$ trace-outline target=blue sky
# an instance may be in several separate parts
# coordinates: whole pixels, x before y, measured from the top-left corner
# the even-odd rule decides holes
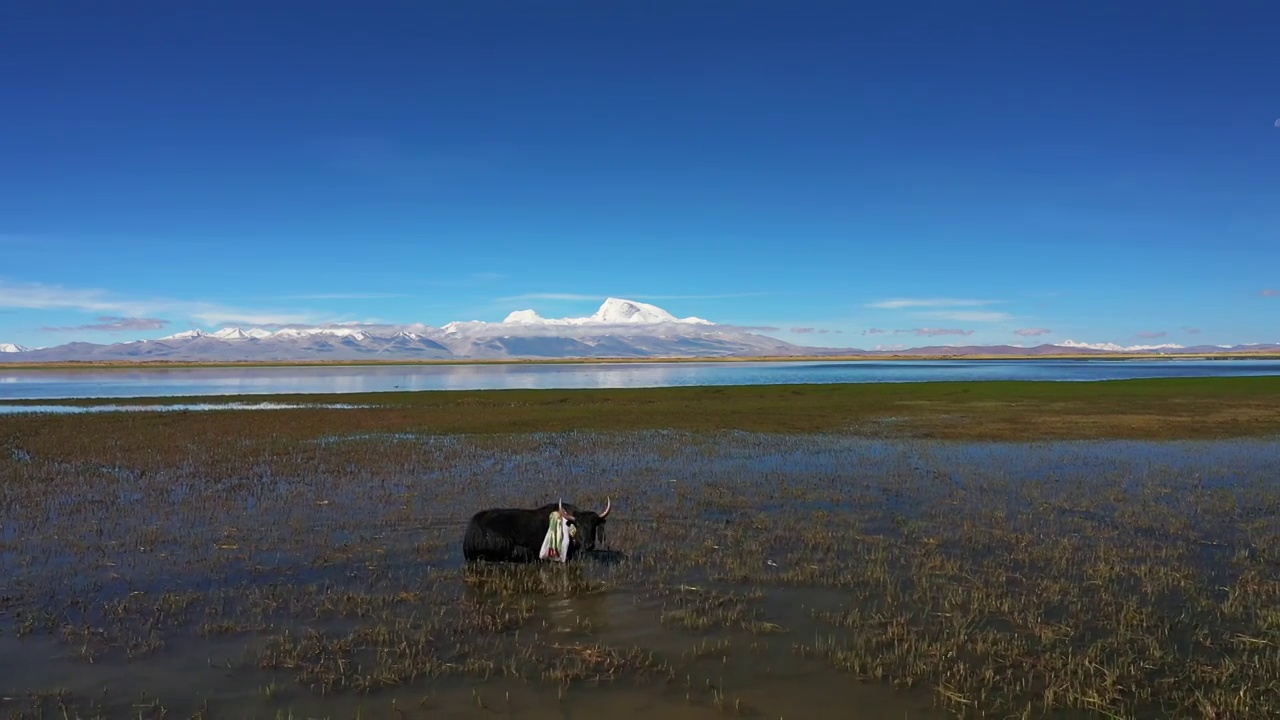
[[[499,320],[512,310],[532,308],[545,316],[589,315],[609,295],[654,303],[680,316],[779,329],[774,336],[803,343],[848,346],[1039,342],[1228,343],[1280,341],[1280,62],[1272,29],[1280,24],[1280,6],[1265,2],[896,3],[704,1],[600,2],[56,3],[19,0],[0,9],[0,108],[0,341],[32,346],[156,337],[192,327],[338,321],[442,324],[454,320]]]

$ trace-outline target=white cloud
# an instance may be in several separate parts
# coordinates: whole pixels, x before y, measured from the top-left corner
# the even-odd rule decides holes
[[[909,309],[923,309],[927,311],[911,313],[911,317],[926,319],[948,320],[958,322],[1001,322],[1014,319],[1012,315],[1004,312],[979,310],[950,309],[957,308],[979,307],[1003,302],[998,300],[954,298],[895,298],[866,304],[867,308],[896,310]]]
[[[75,288],[37,283],[16,283],[0,280],[0,307],[39,310],[70,310],[135,317],[162,315],[179,316],[212,325],[239,323],[261,325],[299,323],[316,323],[333,320],[331,315],[304,310],[286,311],[236,308],[217,303],[156,298],[143,299],[124,297],[101,289]]]
[[[176,307],[168,311],[184,314],[204,324],[215,325],[245,324],[259,326],[294,324],[318,324],[326,321],[326,315],[310,312],[281,312],[249,310],[199,303],[186,310]]]
[[[925,337],[933,337],[947,335],[971,335],[974,330],[939,328],[916,328],[908,330],[896,330],[894,334],[901,333],[911,333],[918,336]]]
[[[77,326],[65,326],[61,327],[45,326],[40,329],[46,332],[111,332],[156,330],[164,328],[170,324],[168,320],[153,318],[136,318],[105,316],[99,316],[96,322],[84,324]]]
[[[153,306],[148,303],[110,297],[105,291],[90,289],[75,289],[31,283],[16,284],[0,281],[0,307],[44,310],[71,309],[102,313],[117,313],[134,316],[146,315]]]
[[[950,320],[962,322],[999,322],[1014,319],[1009,313],[989,311],[940,311],[936,312],[914,313],[915,316]]]
[[[501,302],[536,300],[593,301],[602,301],[608,296],[604,295],[594,295],[571,293],[527,293],[518,295],[498,297],[494,300]]]
[[[408,295],[397,293],[384,293],[370,292],[366,293],[353,292],[349,293],[324,293],[289,295],[278,296],[282,299],[319,300],[355,300],[378,299],[387,299],[409,297]]]
[[[882,309],[897,309],[923,307],[941,308],[946,307],[967,307],[987,305],[1000,302],[993,300],[947,298],[896,298],[867,304],[866,307]]]

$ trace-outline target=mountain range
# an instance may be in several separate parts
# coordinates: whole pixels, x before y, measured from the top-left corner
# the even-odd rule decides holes
[[[105,344],[73,342],[51,347],[31,349],[13,344],[0,344],[5,361],[35,362],[174,361],[201,362],[271,361],[404,361],[419,360],[620,358],[625,359],[723,357],[760,358],[787,356],[881,355],[965,356],[970,355],[1106,355],[1136,351],[1173,355],[1280,352],[1280,344],[1187,347],[1168,345],[1128,348],[1071,342],[1024,347],[1009,345],[983,346],[937,346],[868,350],[846,347],[811,347],[792,344],[741,327],[719,324],[698,317],[678,318],[655,305],[610,297],[591,316],[574,318],[544,318],[531,309],[512,312],[501,322],[468,321],[452,322],[437,328],[419,324],[403,326],[360,323],[266,328],[224,328],[211,332],[195,329],[160,338]]]

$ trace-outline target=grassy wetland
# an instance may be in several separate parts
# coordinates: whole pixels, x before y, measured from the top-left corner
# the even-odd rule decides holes
[[[582,717],[607,711],[612,717],[911,718],[1259,718],[1280,716],[1280,378],[1232,378],[1081,383],[962,383],[583,391],[484,391],[269,398],[282,403],[342,403],[357,407],[0,416],[0,716],[16,718]],[[596,510],[613,499],[604,545],[615,552],[569,566],[463,568],[459,544],[468,516],[484,506],[535,506],[558,497]]]

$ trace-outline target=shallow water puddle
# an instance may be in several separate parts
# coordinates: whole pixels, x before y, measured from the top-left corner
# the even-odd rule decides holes
[[[267,432],[247,434],[236,447],[168,436],[157,422],[155,444],[132,447],[89,434],[72,447],[29,438],[0,459],[0,701],[0,714],[29,717],[80,717],[275,717],[477,717],[677,717],[932,718],[975,707],[998,716],[1081,717],[1099,702],[1118,716],[1202,717],[1209,702],[1224,713],[1277,709],[1259,690],[1280,672],[1280,656],[1259,651],[1275,641],[1272,614],[1280,596],[1272,581],[1280,539],[1274,468],[1280,466],[1280,445],[1274,442],[977,444],[742,433],[580,433],[491,436],[370,435],[357,428],[317,427],[316,441],[281,445]],[[461,568],[460,543],[468,516],[484,506],[530,506],[558,497],[588,508],[614,503],[604,543],[619,555],[562,566]],[[1138,691],[1167,686],[1164,714]]]

